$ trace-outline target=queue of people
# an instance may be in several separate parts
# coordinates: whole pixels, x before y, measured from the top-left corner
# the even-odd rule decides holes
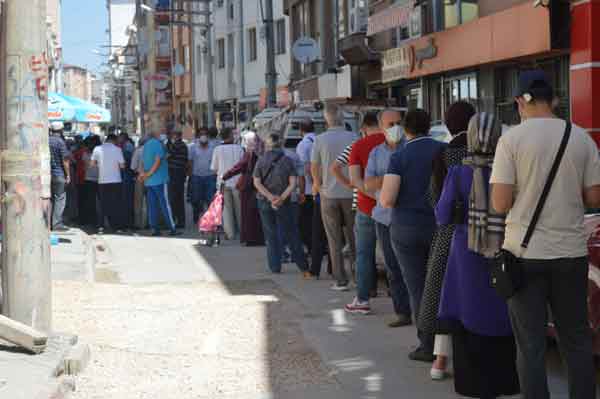
[[[344,307],[347,312],[360,315],[372,313],[371,298],[377,295],[377,245],[381,247],[390,294],[396,316],[388,324],[391,329],[415,324],[417,348],[407,355],[413,360],[432,363],[431,379],[448,379],[451,362],[456,393],[467,397],[490,398],[520,394],[527,399],[549,398],[545,359],[548,309],[558,330],[558,342],[568,369],[570,398],[594,398],[596,393],[591,338],[586,303],[588,270],[583,219],[586,208],[596,208],[600,202],[600,161],[596,146],[584,130],[560,119],[553,113],[553,87],[542,71],[523,71],[514,101],[523,122],[503,134],[501,122],[492,114],[479,112],[468,102],[457,102],[448,108],[445,122],[453,139],[447,144],[429,137],[431,121],[425,109],[410,110],[404,115],[391,109],[363,116],[360,137],[343,129],[341,108],[326,104],[324,114],[328,130],[315,136],[311,120],[302,124],[303,138],[296,150],[304,167],[300,173],[278,148],[280,138],[273,134],[268,141],[269,152],[258,159],[254,174],[264,228],[267,233],[268,264],[272,272],[281,272],[282,237],[274,232],[273,222],[282,224],[286,237],[301,235],[307,254],[291,246],[293,258],[305,279],[321,278],[322,259],[329,254],[334,291],[346,291],[356,286],[355,299]],[[516,290],[507,298],[492,277],[499,251],[512,252],[515,260],[510,279]],[[305,181],[298,222],[300,233],[289,221],[290,193],[301,178]],[[312,199],[306,195],[306,181],[312,186]],[[557,166],[553,180],[548,176],[554,162]],[[327,249],[317,245],[325,234]],[[314,240],[303,237],[310,230]],[[545,186],[548,194],[540,201]],[[533,221],[536,208],[542,209]]]
[[[554,116],[552,86],[542,71],[523,71],[514,101],[523,122],[503,134],[500,119],[463,101],[450,105],[444,119],[452,138],[448,144],[430,137],[431,120],[426,110],[416,109],[403,113],[393,109],[363,115],[359,135],[344,129],[342,107],[328,103],[323,110],[327,130],[317,135],[314,122],[307,119],[300,125],[302,140],[290,140],[273,132],[263,140],[252,132],[246,132],[238,144],[231,129],[222,129],[218,143],[216,129],[200,129],[193,144],[188,147],[176,131],[164,144],[158,134],[142,139],[135,150],[125,137],[108,135],[103,145],[96,137],[84,140],[82,153],[73,158],[61,139],[59,126],[53,126],[51,140],[53,205],[52,228],[61,229],[65,186],[71,178],[69,161],[82,163],[76,178],[81,187],[80,206],[85,223],[109,224],[114,230],[145,226],[144,202],[153,234],[158,236],[165,226],[172,236],[185,226],[185,198],[192,206],[195,225],[219,190],[223,195],[223,227],[226,238],[250,246],[266,245],[266,267],[273,273],[282,273],[284,264],[294,262],[305,280],[322,279],[324,258],[336,292],[356,290],[355,298],[344,307],[349,314],[366,315],[375,311],[371,299],[379,295],[378,252],[383,257],[384,274],[395,315],[388,323],[389,328],[416,327],[416,348],[407,355],[411,360],[432,363],[430,374],[433,381],[448,378],[451,363],[456,393],[467,397],[492,398],[521,393],[525,399],[550,399],[545,367],[546,329],[550,308],[568,370],[570,398],[595,399],[595,377],[587,309],[587,252],[583,221],[586,208],[600,208],[600,161],[595,144],[584,130]],[[508,299],[495,290],[492,275],[499,251],[513,254],[509,279],[516,289]],[[131,206],[117,206],[122,201],[131,202]],[[98,197],[100,207],[91,206]]]

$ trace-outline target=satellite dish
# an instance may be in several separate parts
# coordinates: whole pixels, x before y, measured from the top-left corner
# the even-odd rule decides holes
[[[184,66],[180,64],[176,64],[174,67],[173,72],[174,76],[179,77],[184,75],[185,74],[185,70]]]
[[[308,64],[314,62],[319,58],[320,52],[319,46],[316,40],[312,38],[308,37],[300,37],[294,44],[292,48],[292,52],[295,59],[302,64]]]

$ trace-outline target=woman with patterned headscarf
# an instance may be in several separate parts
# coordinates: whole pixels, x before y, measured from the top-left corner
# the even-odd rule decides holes
[[[455,387],[456,392],[464,396],[482,398],[494,398],[504,395],[515,395],[520,391],[516,367],[516,349],[506,304],[490,286],[489,265],[491,255],[499,248],[503,233],[503,219],[492,212],[489,197],[489,179],[496,146],[502,130],[500,121],[490,114],[480,112],[471,119],[467,133],[468,155],[460,166],[450,167],[436,210],[436,217],[439,225],[456,224],[445,276],[438,318],[452,325]]]
[[[259,157],[264,149],[264,145],[256,133],[247,130],[242,136],[242,145],[245,151],[243,158],[230,170],[223,175],[223,180],[226,181],[239,174],[241,175],[236,186],[240,193],[241,205],[241,222],[240,241],[247,246],[259,246],[264,245],[264,238],[259,213],[257,206],[256,191],[253,182],[252,174]]]

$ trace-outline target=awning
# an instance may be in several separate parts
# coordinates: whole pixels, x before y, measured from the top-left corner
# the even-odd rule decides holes
[[[49,93],[48,108],[48,119],[51,121],[76,122],[85,123],[107,123],[111,122],[111,115],[109,111],[92,103],[85,101],[81,99],[56,93]]]

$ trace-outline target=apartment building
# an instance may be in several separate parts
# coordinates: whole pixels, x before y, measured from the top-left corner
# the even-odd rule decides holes
[[[211,35],[207,35],[200,29],[194,30],[194,99],[199,125],[207,124],[207,79],[209,79],[206,69],[207,48],[206,43],[207,37],[212,36],[213,64],[213,76],[215,99],[215,110],[217,123],[221,126],[247,122],[266,105],[266,61],[267,57],[265,27],[260,1],[224,0],[213,0],[212,5]],[[289,19],[283,12],[283,5],[281,1],[274,1],[274,20],[276,67],[278,75],[277,94],[278,105],[285,106],[290,103],[288,85],[291,72],[289,38]]]
[[[194,21],[193,15],[189,13],[197,8],[191,2],[180,0],[172,0],[172,6],[174,10],[182,10],[182,13],[173,13],[171,19],[182,24],[172,24],[170,29],[171,39],[171,43],[167,40],[162,41],[159,53],[164,56],[171,57],[172,51],[173,75],[173,112],[177,128],[181,130],[186,138],[191,138],[194,134],[194,130],[197,123],[194,113],[193,98],[193,60],[194,52],[193,37],[192,33],[194,29],[190,24]]]
[[[78,98],[89,102],[92,98],[92,86],[93,74],[86,69],[85,68],[73,65],[64,65],[63,70],[63,78],[64,84],[63,91],[65,95]]]

